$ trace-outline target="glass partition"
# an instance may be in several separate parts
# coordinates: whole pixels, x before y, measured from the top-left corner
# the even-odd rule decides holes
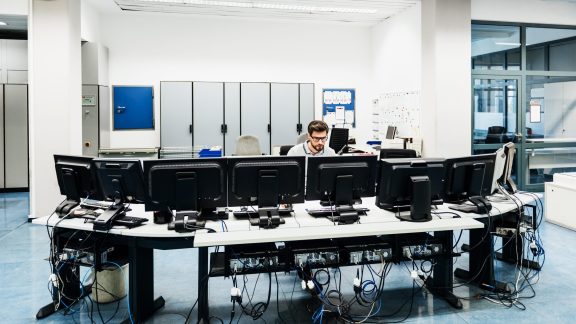
[[[479,24],[472,24],[472,68],[479,70],[519,70],[521,65],[520,54],[520,27],[516,26],[485,25]]]
[[[558,147],[556,148],[542,148],[526,149],[525,157],[527,162],[526,185],[539,184],[552,181],[554,173],[576,172],[576,147]]]
[[[515,140],[516,126],[516,114],[518,103],[518,81],[515,79],[492,79],[474,78],[473,99],[474,97],[474,123],[473,127],[474,133],[474,144],[485,144],[504,143]]]
[[[576,71],[576,29],[544,28],[540,28],[526,27],[526,70],[551,71]]]

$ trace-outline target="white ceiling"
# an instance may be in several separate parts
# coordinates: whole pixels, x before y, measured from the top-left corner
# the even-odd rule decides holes
[[[293,20],[307,20],[323,22],[334,22],[353,23],[367,25],[374,25],[421,2],[421,0],[88,0],[92,5],[101,11],[119,11],[118,7],[124,11],[137,11],[161,13],[173,13],[197,15],[272,19]],[[110,6],[111,2],[115,6]]]

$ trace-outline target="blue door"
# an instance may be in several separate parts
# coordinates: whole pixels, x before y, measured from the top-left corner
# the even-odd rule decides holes
[[[154,129],[153,98],[153,87],[149,86],[113,86],[113,102],[114,130],[131,129]]]

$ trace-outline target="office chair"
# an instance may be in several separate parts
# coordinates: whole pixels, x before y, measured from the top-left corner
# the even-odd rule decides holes
[[[405,158],[416,158],[417,154],[415,150],[409,149],[393,149],[389,148],[391,149],[381,149],[380,152],[380,159],[386,159]]]
[[[487,135],[485,141],[486,144],[495,143],[504,143],[508,142],[508,138],[506,135],[506,128],[502,126],[490,126],[492,127],[488,127]]]
[[[340,152],[348,143],[349,129],[345,128],[332,128],[330,136],[329,145],[329,147],[333,149],[336,152]]]
[[[303,133],[299,135],[297,139],[296,144],[300,144],[306,142],[306,141],[308,137],[308,133]]]
[[[280,149],[279,153],[282,157],[283,156],[287,155],[288,151],[295,145],[283,145],[279,147],[281,148]]]
[[[236,143],[235,154],[233,155],[240,156],[245,156],[262,155],[260,144],[258,138],[254,136],[250,135],[242,135],[237,138]]]

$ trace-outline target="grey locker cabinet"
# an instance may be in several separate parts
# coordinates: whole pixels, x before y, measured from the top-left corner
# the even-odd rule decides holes
[[[170,82],[161,82],[161,115],[160,126],[161,146],[164,148],[187,148],[192,149],[192,137],[193,133],[192,122],[192,82],[168,81]]]
[[[223,126],[224,140],[224,150],[223,154],[228,156],[234,154],[237,139],[240,135],[240,82],[235,82],[233,83],[225,83],[224,88],[224,119],[225,121]]]
[[[299,86],[299,98],[300,102],[299,109],[299,118],[300,130],[299,134],[307,133],[307,127],[310,122],[315,119],[314,116],[315,113],[314,108],[314,83],[301,83]]]
[[[5,155],[5,188],[26,188],[29,186],[28,171],[28,96],[27,91],[28,87],[26,84],[6,84],[4,87],[4,135],[5,145],[4,149]]]
[[[271,143],[272,147],[282,145],[295,144],[298,135],[299,113],[299,84],[279,83],[271,83]]]
[[[218,146],[222,147],[224,144],[223,131],[222,127],[224,120],[224,83],[220,82],[193,82],[193,135],[193,145],[197,147],[205,147],[209,148],[213,146]]]
[[[241,83],[241,90],[240,94],[241,102],[241,118],[240,125],[241,135],[251,135],[256,136],[259,140],[262,152],[269,155],[271,150],[270,141],[270,88],[270,83]]]
[[[82,85],[82,94],[83,98],[82,105],[82,148],[84,156],[91,156],[98,157],[99,141],[99,85]]]

